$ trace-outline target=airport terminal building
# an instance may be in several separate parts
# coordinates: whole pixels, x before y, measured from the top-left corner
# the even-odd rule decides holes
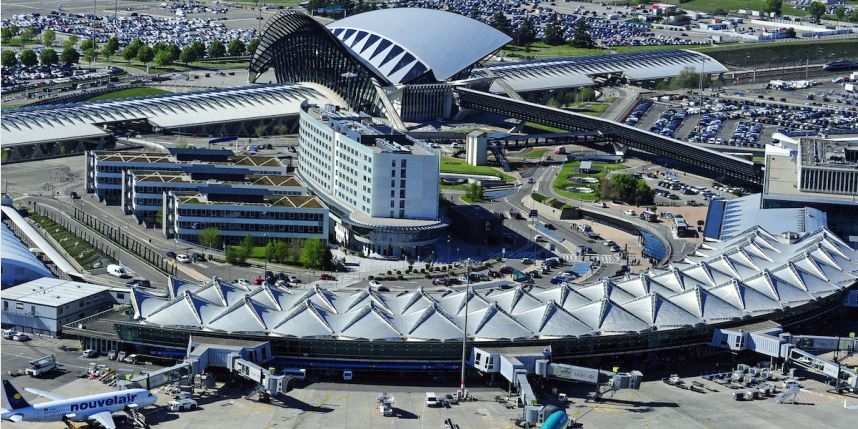
[[[166,298],[140,289],[133,291],[131,310],[120,309],[87,322],[86,327],[67,326],[64,331],[87,340],[115,340],[128,350],[153,355],[179,353],[186,349],[190,335],[197,341],[215,341],[226,338],[270,342],[277,363],[311,368],[402,369],[425,371],[457,368],[464,334],[470,344],[481,348],[550,346],[555,360],[624,356],[663,351],[700,355],[712,352],[715,330],[772,320],[786,327],[815,323],[841,308],[848,294],[858,286],[858,253],[824,228],[803,237],[774,235],[756,227],[723,242],[707,241],[685,260],[637,275],[609,279],[573,287],[565,284],[545,289],[483,287],[477,285],[441,293],[420,287],[397,293],[380,293],[370,288],[355,291],[333,290],[317,285],[299,289],[263,285],[259,287],[230,284],[217,279],[200,283],[172,279]]]

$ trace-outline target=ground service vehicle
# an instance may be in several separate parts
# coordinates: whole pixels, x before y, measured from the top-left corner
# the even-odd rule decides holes
[[[45,374],[52,371],[59,369],[54,355],[49,355],[29,362],[32,368],[28,368],[24,371],[32,377],[40,377]]]

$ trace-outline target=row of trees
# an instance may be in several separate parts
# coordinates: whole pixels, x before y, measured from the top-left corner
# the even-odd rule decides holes
[[[575,27],[573,35],[571,40],[567,41],[565,35],[565,30],[559,20],[559,16],[555,13],[552,17],[552,20],[546,25],[542,41],[549,45],[560,45],[568,42],[575,47],[588,49],[595,47],[595,43],[589,33],[587,24],[584,19],[579,19]],[[522,19],[517,28],[513,28],[509,19],[503,12],[499,11],[492,18],[490,25],[500,31],[512,37],[515,44],[521,46],[528,45],[538,40],[536,27],[532,19],[527,16]]]
[[[43,49],[38,55],[31,49],[25,49],[16,55],[15,51],[7,50],[3,51],[0,55],[0,63],[4,67],[11,67],[17,64],[21,64],[28,67],[40,64],[46,66],[59,64],[60,62],[70,65],[78,63],[81,57],[80,53],[74,48],[63,48],[63,51],[59,54],[53,49],[49,48]]]
[[[325,241],[321,239],[309,239],[305,240],[293,240],[288,242],[281,240],[269,240],[264,249],[266,260],[270,262],[285,263],[296,263],[308,269],[327,270],[334,270],[333,256]],[[244,264],[251,256],[256,244],[252,236],[248,235],[237,245],[227,246],[225,256],[227,262],[233,264]],[[220,233],[219,229],[213,227],[202,230],[200,236],[200,243],[204,246],[215,248],[220,245]]]

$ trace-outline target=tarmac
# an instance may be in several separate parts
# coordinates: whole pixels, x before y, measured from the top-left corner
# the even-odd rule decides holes
[[[244,398],[251,387],[227,387],[221,382],[205,396],[197,395],[199,409],[187,412],[169,412],[165,406],[170,399],[164,391],[153,390],[159,397],[157,404],[142,411],[151,427],[159,429],[220,427],[227,423],[231,429],[286,428],[443,428],[447,418],[460,428],[514,428],[516,419],[522,416],[523,409],[502,402],[508,393],[505,381],[489,387],[475,380],[468,380],[477,387],[469,388],[475,400],[438,408],[427,408],[424,403],[425,393],[431,391],[441,395],[455,391],[454,380],[442,385],[416,381],[410,376],[374,376],[357,373],[354,380],[346,382],[310,377],[308,382],[269,403]],[[740,402],[733,399],[734,390],[694,375],[715,371],[715,363],[696,363],[676,368],[687,384],[697,381],[706,387],[705,394],[682,389],[660,382],[660,373],[650,371],[640,389],[607,392],[599,402],[589,399],[595,389],[594,385],[575,383],[552,383],[539,395],[540,403],[548,403],[556,398],[551,392],[552,387],[569,395],[565,408],[579,428],[668,428],[672,429],[725,428],[771,429],[776,428],[854,428],[858,411],[843,408],[844,398],[851,404],[858,402],[858,397],[839,395],[828,390],[830,386],[814,379],[797,377],[803,388],[792,403],[777,404],[774,397]],[[60,351],[59,345],[76,346],[74,341],[37,337],[28,343],[18,343],[3,339],[2,369],[9,370],[24,366],[28,360],[48,354],[55,354],[63,369],[52,378],[36,379],[19,377],[11,379],[29,402],[40,402],[34,395],[24,391],[25,386],[72,396],[111,391],[109,387],[96,380],[78,378],[78,373],[93,363],[147,370],[153,366],[118,364],[103,357],[92,359],[81,358],[79,351]],[[393,418],[379,414],[376,398],[381,392],[388,392],[395,397]],[[35,429],[64,427],[61,422],[48,423],[21,423],[9,426]],[[131,427],[123,418],[117,418],[118,428]],[[11,378],[4,372],[3,379]]]

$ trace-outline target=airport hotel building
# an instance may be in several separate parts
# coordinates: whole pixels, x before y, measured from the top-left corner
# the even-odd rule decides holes
[[[332,105],[318,106],[304,103],[300,110],[299,163],[298,174],[304,184],[329,207],[336,240],[350,249],[367,254],[391,257],[431,257],[437,238],[446,231],[447,224],[439,219],[440,153],[423,142],[393,131],[366,115],[357,115]]]

